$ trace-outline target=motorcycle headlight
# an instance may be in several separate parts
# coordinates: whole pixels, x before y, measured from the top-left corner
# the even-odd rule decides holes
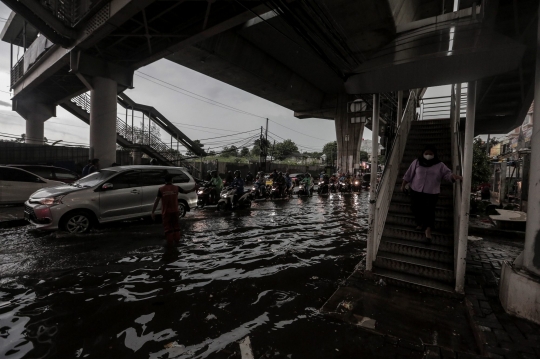
[[[221,194],[221,198],[227,198],[227,193],[223,193],[225,194]]]
[[[359,183],[359,181],[355,181],[355,184],[358,185]]]
[[[51,205],[62,204],[62,198],[66,196],[64,195],[60,195],[62,196],[53,197],[43,198],[39,200],[39,203],[43,205]]]
[[[203,194],[203,190],[200,190],[196,193],[199,194]]]
[[[256,189],[255,185],[254,187],[253,185],[252,190],[255,191]]]

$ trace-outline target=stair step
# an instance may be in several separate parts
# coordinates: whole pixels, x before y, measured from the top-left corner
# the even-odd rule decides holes
[[[408,214],[412,214],[411,203],[391,202],[389,210],[390,212]],[[435,210],[436,214],[436,218],[453,218],[454,212],[452,207],[445,207],[437,206]]]
[[[410,203],[411,200],[409,195],[404,193],[399,189],[395,189],[392,195],[392,197],[391,202],[408,203]],[[437,202],[437,206],[444,207],[448,207],[453,206],[453,196],[444,194],[440,194]]]
[[[410,215],[393,212],[389,212],[386,219],[386,223],[393,224],[415,227],[416,223],[413,215]],[[435,220],[435,228],[442,231],[448,231],[449,233],[453,233],[453,225],[454,227],[453,219],[437,218]]]
[[[410,241],[415,241],[419,242],[424,243],[424,236],[425,236],[423,231],[416,231],[413,227],[394,225],[389,224],[384,226],[383,235],[385,237],[390,237],[402,239]],[[453,248],[454,244],[454,237],[453,233],[449,233],[446,231],[432,230],[432,243],[439,246],[444,246],[448,247]]]
[[[408,274],[380,268],[373,268],[373,275],[383,279],[389,283],[405,287],[412,288],[422,291],[426,291],[433,294],[448,296],[456,296],[453,286],[445,283]]]
[[[383,237],[379,246],[379,251],[403,255],[406,256],[431,260],[439,262],[449,263],[453,263],[453,248],[445,246],[440,246],[436,244],[428,244],[424,242],[406,240],[388,237]]]
[[[452,196],[453,196],[453,187],[451,183],[446,182],[442,182],[441,184],[440,191],[439,195]],[[394,194],[397,190],[397,192],[401,192],[401,182],[403,178],[403,176],[400,177],[402,178],[398,177],[398,184],[397,182],[394,188]],[[443,185],[443,183],[448,183],[450,185]]]
[[[454,279],[453,266],[449,263],[442,262],[387,252],[379,250],[376,257],[376,261],[373,263],[375,267],[392,270],[398,272],[405,273],[448,283],[452,283]]]

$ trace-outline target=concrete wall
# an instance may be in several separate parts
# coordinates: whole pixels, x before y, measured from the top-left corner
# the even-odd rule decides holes
[[[87,163],[89,156],[89,149],[82,147],[52,146],[48,145],[35,145],[12,142],[0,142],[0,164],[30,164],[53,165],[69,169],[75,171],[80,172],[83,166]],[[129,152],[125,151],[117,151],[116,158],[116,162],[120,164],[130,164]]]

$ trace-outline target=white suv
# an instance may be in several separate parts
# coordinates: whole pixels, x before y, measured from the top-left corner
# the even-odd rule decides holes
[[[160,166],[118,166],[104,169],[89,175],[71,184],[41,189],[32,194],[25,204],[25,218],[40,229],[62,229],[72,233],[85,233],[95,224],[150,216],[159,187],[165,185],[165,175],[173,175],[173,183],[185,190],[191,190],[195,184],[193,177],[184,168]],[[195,192],[178,195],[180,217],[184,216],[186,212],[197,205],[197,196]]]

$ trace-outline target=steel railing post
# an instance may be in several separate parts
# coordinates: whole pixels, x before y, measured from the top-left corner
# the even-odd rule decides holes
[[[476,81],[468,82],[466,117],[464,143],[464,153],[462,191],[460,211],[459,237],[457,258],[456,275],[456,285],[455,290],[459,293],[464,293],[464,289],[466,262],[468,234],[470,199],[472,176],[473,148],[475,118],[476,102]]]
[[[370,197],[369,225],[369,229],[367,242],[366,261],[366,270],[371,271],[372,269],[372,265],[375,255],[375,241],[377,237],[377,229],[378,225],[377,220],[376,198],[377,184],[378,152],[379,113],[380,95],[374,93],[373,98],[372,132],[372,143],[371,166],[370,191]]]

